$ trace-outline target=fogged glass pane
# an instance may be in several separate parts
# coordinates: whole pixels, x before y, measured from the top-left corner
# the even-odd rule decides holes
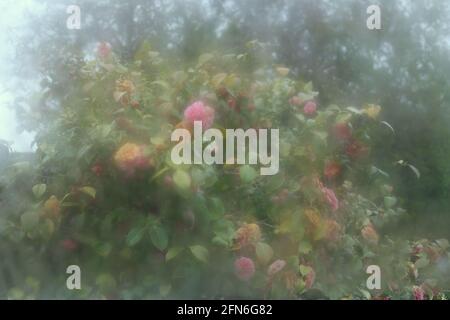
[[[5,0],[0,5],[0,299],[446,299],[449,294],[450,153],[449,38],[450,3],[446,1],[379,1],[373,5],[357,0],[330,1],[295,0],[279,1],[251,0],[67,1]]]

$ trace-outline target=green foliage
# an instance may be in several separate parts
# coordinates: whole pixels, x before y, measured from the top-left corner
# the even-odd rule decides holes
[[[380,106],[373,105],[354,107],[319,104],[315,112],[305,112],[304,103],[319,99],[320,95],[310,82],[297,81],[289,76],[290,69],[250,63],[240,54],[209,53],[202,55],[191,65],[181,68],[151,50],[148,61],[122,63],[114,54],[85,61],[71,84],[69,93],[55,110],[34,110],[45,123],[36,138],[38,160],[33,168],[18,164],[7,170],[10,186],[26,172],[33,179],[28,179],[29,204],[10,206],[1,223],[1,242],[27,252],[40,268],[20,270],[24,277],[31,277],[38,285],[31,291],[23,281],[9,282],[3,295],[15,298],[49,296],[67,297],[110,298],[251,297],[292,298],[301,297],[314,289],[331,298],[372,298],[382,296],[394,298],[411,298],[414,284],[426,288],[428,298],[435,298],[439,289],[448,286],[448,278],[437,265],[448,262],[446,241],[430,242],[423,239],[421,252],[414,251],[417,244],[399,240],[394,241],[382,230],[397,223],[404,212],[389,182],[388,174],[375,166],[370,137],[376,134],[384,122],[379,119]],[[188,125],[182,111],[196,99],[214,108],[214,128],[280,128],[280,172],[275,176],[258,176],[259,168],[253,165],[174,165],[170,158],[172,129]],[[70,293],[62,288],[51,292],[55,282],[64,283],[65,274],[54,275],[48,265],[61,270],[76,261],[82,269],[86,286],[78,293]],[[384,288],[376,292],[365,291],[366,267],[371,264],[382,265]],[[245,273],[241,256],[252,260],[255,272]],[[407,276],[411,268],[416,277]]]

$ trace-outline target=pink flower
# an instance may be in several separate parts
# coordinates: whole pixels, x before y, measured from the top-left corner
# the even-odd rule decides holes
[[[339,209],[339,201],[336,196],[333,190],[326,187],[323,184],[317,177],[314,181],[316,185],[320,190],[331,207],[333,211],[337,211],[335,210]]]
[[[286,263],[284,260],[280,260],[280,259],[275,261],[268,267],[268,271],[267,272],[269,276],[272,276],[279,272],[285,267]]]
[[[196,101],[186,108],[184,112],[184,117],[187,122],[194,125],[194,121],[201,121],[204,129],[211,127],[214,121],[214,113],[215,115],[214,109],[206,105],[200,101]]]
[[[346,150],[346,154],[352,158],[358,158],[358,157],[367,155],[368,151],[368,149],[365,145],[360,142],[356,140],[352,140],[347,146],[345,152]]]
[[[255,267],[254,262],[249,258],[245,257],[241,257],[236,260],[234,264],[235,270],[235,272],[238,278],[244,281],[246,281],[250,280],[253,276],[255,272]]]
[[[308,101],[304,106],[304,113],[307,115],[314,115],[317,109],[317,106],[315,102],[313,101]]]
[[[331,207],[333,211],[335,211],[339,209],[339,202],[333,190],[325,187],[322,190],[323,193],[327,201]]]
[[[413,288],[413,292],[414,300],[425,300],[425,291],[419,286],[414,286]]]
[[[102,42],[98,44],[97,49],[97,54],[100,58],[104,59],[108,57],[110,55],[111,51],[111,45],[107,42]]]
[[[305,285],[307,289],[310,289],[313,285],[315,281],[316,274],[314,270],[314,269],[311,268],[310,272],[306,275],[305,280]]]
[[[298,96],[294,96],[289,99],[289,103],[293,106],[297,106],[301,105],[302,101]]]
[[[98,177],[100,177],[101,176],[103,172],[103,168],[102,165],[98,164],[95,164],[91,169],[92,172]]]
[[[136,169],[145,169],[150,167],[150,159],[144,154],[145,146],[132,143],[126,143],[120,147],[118,151],[115,153],[114,158],[117,167],[127,174],[128,176],[132,176]]]
[[[372,224],[367,224],[369,225],[364,226],[361,231],[361,234],[366,241],[370,243],[375,245],[378,244],[379,238],[379,236],[377,232]]]
[[[77,249],[78,247],[78,243],[75,241],[71,239],[66,239],[61,242],[62,247],[67,251],[73,251]]]
[[[415,255],[417,255],[421,253],[422,251],[423,253],[424,248],[422,244],[418,244],[413,247],[413,252],[411,252]]]
[[[327,162],[325,167],[324,170],[324,176],[329,179],[332,179],[339,175],[341,168],[340,164],[334,161],[329,161],[331,162]]]
[[[351,131],[347,123],[343,122],[334,124],[333,131],[335,138],[341,141],[346,141],[350,139],[352,135]]]

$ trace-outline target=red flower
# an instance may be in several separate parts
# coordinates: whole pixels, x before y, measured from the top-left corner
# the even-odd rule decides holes
[[[166,175],[164,178],[164,185],[167,187],[173,187],[174,185],[173,179],[170,175]]]
[[[281,271],[286,265],[286,261],[280,259],[275,261],[268,267],[268,271],[267,272],[269,276],[272,276]]]
[[[112,46],[107,42],[102,42],[98,44],[97,49],[97,53],[100,58],[104,59],[108,57],[110,55]]]
[[[346,154],[352,158],[358,158],[358,157],[366,155],[368,151],[368,148],[363,144],[358,141],[354,140],[346,146]]]
[[[239,228],[236,232],[234,239],[235,240],[236,248],[240,248],[245,247],[249,245],[255,245],[261,238],[261,232],[260,228],[257,224],[253,223],[249,223],[251,224],[245,224]]]
[[[415,255],[417,255],[421,253],[422,251],[423,253],[424,248],[422,244],[418,244],[413,247],[413,252],[411,252]]]
[[[232,109],[236,109],[237,103],[236,99],[232,98],[229,98],[227,101],[228,106]]]
[[[217,97],[225,99],[229,96],[229,94],[228,90],[224,87],[220,87],[216,92]]]
[[[326,225],[326,234],[325,238],[329,241],[332,242],[336,242],[338,241],[340,237],[341,229],[342,229],[338,222],[335,222],[337,221],[330,219],[328,219],[325,221]]]
[[[297,106],[301,105],[303,101],[302,100],[301,98],[297,96],[294,96],[289,99],[289,103],[293,106]]]
[[[122,146],[121,146],[114,156],[115,164],[116,162],[117,167],[127,174],[130,177],[135,173],[136,169],[146,169],[151,167],[151,160],[145,154],[145,146],[127,142]]]
[[[238,278],[244,281],[246,281],[250,280],[253,276],[255,272],[255,266],[253,261],[249,258],[245,257],[242,257],[238,259],[234,262],[235,272]]]
[[[372,224],[368,224],[362,228],[361,233],[362,237],[368,242],[375,245],[378,244],[379,238],[377,231],[375,229]]]
[[[306,274],[305,281],[305,285],[307,289],[310,289],[313,285],[314,284],[316,275],[314,269],[311,268],[311,269],[307,275]]]
[[[332,179],[339,175],[341,168],[340,164],[334,161],[330,161],[329,163],[328,161],[324,169],[324,176],[329,179]]]
[[[339,201],[336,196],[333,190],[325,187],[322,190],[326,200],[330,206],[333,212],[339,209]]]
[[[285,188],[284,188],[276,195],[271,198],[271,201],[276,204],[280,204],[284,203],[287,199],[289,195],[289,190]]]
[[[325,199],[328,203],[333,211],[335,211],[339,209],[339,201],[336,196],[333,190],[326,187],[323,184],[318,178],[315,178],[315,183],[322,193],[324,195]]]
[[[78,247],[78,243],[75,241],[71,239],[66,239],[61,242],[62,247],[67,251],[73,251],[77,249]]]
[[[342,141],[346,141],[350,139],[352,134],[351,135],[351,131],[347,123],[341,122],[342,123],[338,123],[333,127],[333,131],[335,138]]]
[[[101,176],[103,172],[103,167],[99,164],[94,165],[91,169],[91,170],[97,177]]]
[[[413,288],[413,292],[414,300],[425,300],[425,291],[421,288],[423,287],[418,286],[414,286]]]

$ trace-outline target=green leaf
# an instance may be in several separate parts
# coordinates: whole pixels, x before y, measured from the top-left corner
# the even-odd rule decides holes
[[[163,168],[157,172],[151,177],[150,182],[154,181],[154,180],[160,176],[168,170],[169,170],[169,167],[165,167]]]
[[[77,154],[77,160],[79,160],[85,157],[85,156],[89,151],[92,147],[92,145],[88,144],[80,148],[80,149]]]
[[[381,124],[385,125],[387,127],[391,130],[393,134],[395,134],[395,130],[394,129],[389,123],[385,121],[381,121]]]
[[[8,299],[13,300],[23,300],[25,296],[25,292],[22,290],[16,287],[14,287],[10,289],[7,294]]]
[[[327,132],[321,131],[314,131],[314,133],[320,140],[325,141],[328,135]]]
[[[420,180],[420,171],[414,166],[410,164],[407,164],[407,165],[415,174],[418,180],[419,178]]]
[[[273,250],[270,245],[267,244],[262,242],[258,242],[256,245],[256,255],[258,259],[262,264],[266,264],[269,263],[273,256]]]
[[[303,276],[305,276],[309,274],[312,270],[312,268],[308,266],[304,265],[300,265],[299,268],[300,274]]]
[[[289,73],[290,69],[282,67],[277,67],[279,68],[276,68],[277,73],[281,76],[284,77],[286,77]]]
[[[385,198],[384,196],[384,203],[387,208],[392,208],[397,202],[397,198],[395,197],[390,196],[386,196]]]
[[[96,195],[96,189],[92,187],[88,186],[84,186],[86,187],[79,188],[79,192],[80,191],[88,195],[94,199],[95,199]]]
[[[418,269],[423,268],[429,265],[429,261],[428,258],[424,257],[423,257],[419,259],[415,262],[415,267]]]
[[[211,81],[214,87],[218,87],[224,80],[227,76],[227,74],[225,73],[219,73],[214,76]]]
[[[47,188],[46,184],[38,184],[32,187],[32,191],[36,199],[40,199],[44,194],[46,192],[46,188]]]
[[[164,89],[168,89],[166,90],[170,89],[170,85],[167,82],[160,80],[156,81],[154,81],[150,84],[154,85],[158,85],[164,88]]]
[[[119,102],[124,95],[126,94],[126,92],[118,91],[114,91],[113,93],[113,97],[116,102]]]
[[[447,250],[448,249],[450,245],[448,240],[446,239],[440,239],[435,241],[443,250]]]
[[[182,170],[176,170],[173,176],[173,180],[177,187],[184,190],[189,189],[189,188],[191,184],[191,179],[189,174]]]
[[[354,107],[350,107],[352,106],[346,108],[346,109],[353,113],[358,114],[359,114],[359,115],[363,113],[364,112]]]
[[[299,247],[298,249],[300,254],[307,254],[311,252],[312,248],[311,244],[307,241],[302,241],[299,243]]]
[[[96,246],[96,251],[100,256],[105,257],[106,257],[111,253],[112,249],[112,245],[109,243],[102,243]]]
[[[46,219],[40,224],[39,229],[40,229],[39,231],[40,233],[43,238],[48,239],[51,237],[55,230],[55,226],[54,222],[50,219]]]
[[[174,80],[179,83],[182,82],[184,82],[188,77],[188,75],[183,71],[176,71],[173,75]]]
[[[126,244],[131,247],[135,245],[141,241],[144,234],[145,229],[141,227],[135,227],[129,231],[126,237]]]
[[[360,289],[360,291],[365,299],[369,300],[371,299],[371,295],[370,292],[364,289]]]
[[[117,285],[117,283],[115,279],[111,274],[106,273],[98,275],[95,282],[100,289],[103,293],[107,293],[115,289]]]
[[[304,115],[302,114],[297,114],[295,115],[297,119],[301,122],[305,122],[305,120],[306,120]]]
[[[421,175],[419,170],[414,166],[410,164],[403,160],[399,160],[395,163],[398,164],[402,166],[406,166],[410,168],[414,173],[419,180]]]
[[[172,287],[171,288],[171,284],[161,284],[159,289],[160,293],[160,294],[162,297],[166,297],[168,296],[170,292]]]
[[[39,221],[39,216],[38,212],[30,211],[25,213],[21,216],[21,224],[24,230],[28,232],[29,231],[31,231],[38,225]]]
[[[316,92],[311,92],[305,93],[307,92],[302,92],[297,95],[302,101],[314,100],[313,99],[319,94]]]
[[[168,244],[168,237],[167,233],[162,227],[158,226],[154,226],[154,227],[150,229],[150,234],[151,240],[153,244],[158,250],[162,251],[166,249]]]
[[[213,231],[215,235],[211,242],[217,245],[227,247],[231,246],[232,243],[235,235],[235,231],[234,224],[230,221],[226,219],[218,219],[214,226],[213,227]]]
[[[309,92],[308,93],[313,91],[313,86],[312,82],[309,82],[305,84],[303,89],[305,92]]]
[[[210,60],[214,57],[213,55],[209,53],[204,53],[206,54],[202,54],[199,58],[197,67],[198,66],[200,66],[204,64]]]
[[[213,197],[209,199],[210,207],[211,214],[217,217],[221,217],[223,216],[225,212],[225,208],[223,203],[221,199],[217,197]]]
[[[209,252],[205,247],[199,245],[195,245],[189,247],[193,255],[199,260],[205,263],[207,263],[208,262]]]
[[[185,249],[181,248],[183,247],[173,247],[169,249],[165,257],[166,261],[168,261],[174,258]]]
[[[389,177],[389,174],[382,170],[374,166],[371,166],[370,170],[370,174],[374,175],[375,174],[380,174],[386,177]]]
[[[248,165],[245,165],[240,168],[240,176],[241,180],[245,183],[251,183],[257,176],[258,175],[255,169]]]

